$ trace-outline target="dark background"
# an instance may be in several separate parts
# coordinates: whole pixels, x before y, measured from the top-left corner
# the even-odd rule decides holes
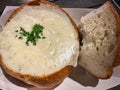
[[[54,3],[55,3],[61,6],[61,7],[68,8],[92,8],[97,7],[101,5],[106,1],[108,0],[48,0],[50,1],[54,1]],[[0,15],[2,13],[6,5],[7,6],[17,6],[21,5],[21,4],[26,2],[31,0],[0,0]]]

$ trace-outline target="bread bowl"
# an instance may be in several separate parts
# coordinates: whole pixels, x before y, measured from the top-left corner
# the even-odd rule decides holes
[[[120,43],[120,17],[119,15],[111,3],[109,1],[97,9],[94,10],[84,16],[80,19],[80,31],[82,34],[83,39],[82,42],[80,54],[79,64],[88,71],[95,76],[101,79],[106,79],[110,78],[113,72],[113,66],[116,61],[119,61],[120,63],[120,49],[119,51]]]
[[[5,71],[10,75],[21,80],[26,83],[42,88],[48,88],[52,87],[56,85],[62,81],[68,76],[71,71],[77,64],[77,60],[79,53],[79,33],[75,23],[74,22],[66,12],[58,6],[54,4],[44,0],[35,0],[24,4],[15,10],[9,18],[3,30],[0,34],[0,64]],[[40,30],[42,28],[41,32],[36,32],[40,33],[40,37],[36,39],[36,38],[29,39],[27,38],[31,35],[34,37],[36,36],[32,34],[32,31],[36,34],[35,30],[33,31],[34,26],[36,26],[36,24]],[[22,35],[25,34],[26,31],[27,35]],[[45,38],[42,37],[45,36]]]

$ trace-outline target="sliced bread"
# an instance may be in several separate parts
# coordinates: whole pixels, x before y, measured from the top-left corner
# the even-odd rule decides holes
[[[94,10],[81,18],[80,23],[80,32],[82,33],[83,39],[81,43],[81,47],[79,63],[81,66],[87,70],[92,74],[98,77],[99,78],[105,79],[110,77],[112,75],[113,69],[113,64],[116,58],[117,60],[118,58],[118,56],[116,56],[118,52],[118,48],[120,41],[120,19],[118,14],[110,2],[109,1],[97,9]]]

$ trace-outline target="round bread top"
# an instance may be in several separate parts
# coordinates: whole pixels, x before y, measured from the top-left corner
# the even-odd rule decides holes
[[[79,52],[79,45],[78,34],[71,22],[68,16],[63,12],[49,5],[46,5],[42,4],[38,6],[26,6],[19,11],[6,25],[4,29],[0,34],[0,55],[1,53],[3,63],[10,69],[16,72],[24,74],[39,75],[47,75],[57,71],[63,68],[68,65],[75,66],[76,66]]]

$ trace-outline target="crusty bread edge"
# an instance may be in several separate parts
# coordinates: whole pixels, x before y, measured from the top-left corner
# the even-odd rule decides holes
[[[113,6],[111,2],[109,2],[109,1],[105,4],[109,6],[115,17],[117,22],[117,33],[116,31],[117,35],[118,43],[118,47],[115,59],[114,60],[113,67],[120,65],[120,16],[117,11]]]
[[[108,1],[104,5],[109,8],[113,14],[117,22],[117,28],[116,28],[116,33],[117,35],[116,36],[117,37],[117,40],[118,42],[117,43],[119,44],[115,46],[117,47],[116,56],[115,56],[113,61],[115,61],[115,62],[113,62],[113,65],[111,67],[109,67],[107,71],[109,71],[105,77],[103,77],[99,75],[94,74],[91,70],[88,69],[86,69],[89,73],[92,74],[93,76],[96,76],[97,78],[99,78],[99,79],[103,79],[103,80],[109,79],[112,76],[112,73],[113,73],[114,64],[116,62],[116,60],[118,61],[119,60],[120,61],[120,49],[119,49],[120,48],[120,17],[119,14],[117,13],[117,10],[113,7],[112,3],[110,1]],[[84,68],[84,66],[81,65]],[[80,27],[80,26],[79,26]]]
[[[117,25],[116,32],[117,41],[118,45],[116,45],[117,49],[116,54],[113,61],[113,65],[110,67],[108,69],[109,72],[108,73],[106,76],[107,77],[103,77],[97,76],[97,78],[104,79],[108,79],[112,76],[114,65],[114,64],[116,61],[116,59],[119,59],[120,61],[119,57],[120,59],[120,55],[117,54],[120,53],[120,49],[119,51],[120,45],[120,17],[117,11],[114,7],[110,1],[107,1],[105,4],[111,11],[113,14],[117,22],[117,23],[116,27]]]
[[[5,73],[6,72],[10,75],[14,77],[27,83],[35,86],[41,88],[49,88],[53,87],[63,81],[67,76],[67,74],[68,76],[73,68],[72,66],[67,66],[60,70],[56,72],[46,76],[34,76],[25,74],[21,74],[13,71],[7,67],[6,66],[2,61],[2,57],[0,55],[0,63],[3,69],[4,71],[5,69]]]
[[[47,4],[55,8],[60,10],[67,15],[71,22],[77,32],[77,34],[78,32],[80,36],[80,34],[76,24],[75,23],[68,13],[59,6],[48,1],[44,0],[33,0],[33,1],[23,4],[12,13],[8,19],[6,23],[8,23],[20,10],[24,8],[24,7],[30,5],[28,6],[33,6],[40,5],[40,3]]]
[[[97,76],[97,78],[104,79],[108,79],[112,76],[114,65],[114,64],[116,61],[116,59],[119,59],[120,61],[119,57],[120,59],[120,55],[117,54],[120,53],[120,49],[119,51],[120,45],[120,17],[117,11],[114,7],[110,1],[107,1],[105,4],[111,11],[113,14],[117,22],[117,23],[116,27],[117,25],[116,32],[117,41],[118,45],[116,45],[117,49],[116,54],[113,61],[113,65],[110,67],[108,69],[109,72],[108,73],[106,76],[106,77]]]
[[[0,54],[0,63],[3,69],[10,75],[23,81],[27,83],[41,88],[41,87],[45,88],[49,88],[54,86],[61,82],[62,81],[69,75],[73,68],[73,66],[69,65],[65,67],[58,71],[56,71],[56,72],[46,76],[39,76],[25,75],[15,72],[11,70],[7,67],[6,66],[2,61],[2,57]],[[57,5],[54,4],[44,0],[33,0],[33,1],[26,3],[22,5],[14,11],[8,19],[9,20],[5,23],[8,23],[18,12],[26,6],[31,5],[36,5],[34,6],[38,5],[42,4],[41,3],[50,5],[51,6],[62,11],[62,12],[66,14],[71,22],[71,23],[74,27],[74,28],[78,34],[78,40],[79,42],[79,37],[80,35],[78,29],[76,25],[69,15],[62,9]]]

